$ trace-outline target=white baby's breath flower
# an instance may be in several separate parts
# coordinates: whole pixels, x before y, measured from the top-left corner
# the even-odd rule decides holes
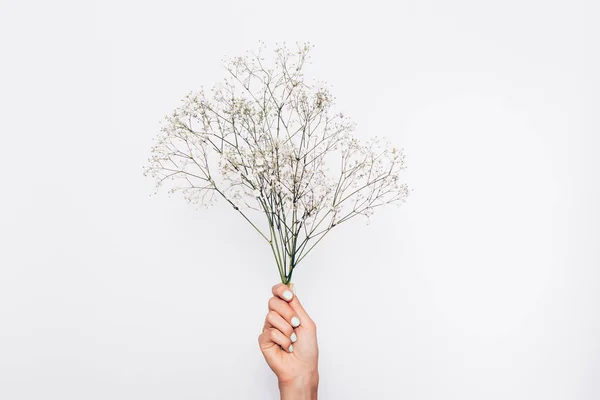
[[[377,206],[404,202],[409,192],[406,183],[400,184],[398,176],[405,167],[404,153],[378,137],[362,143],[354,136],[355,124],[344,114],[334,112],[335,98],[325,83],[310,84],[304,78],[302,70],[310,47],[306,45],[297,50],[279,49],[274,55],[274,68],[266,67],[267,62],[261,54],[230,59],[226,63],[228,78],[210,90],[212,98],[205,96],[203,90],[188,93],[178,108],[164,118],[145,174],[155,178],[157,190],[164,184],[170,184],[191,203],[211,205],[215,198],[224,198],[271,245],[280,250],[275,257],[283,282],[287,283],[294,268],[330,229],[358,215],[370,217]]]

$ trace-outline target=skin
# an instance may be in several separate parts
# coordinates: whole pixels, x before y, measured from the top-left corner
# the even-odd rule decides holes
[[[266,317],[263,330],[258,339],[260,348],[267,363],[276,375],[278,379],[281,400],[316,400],[317,396],[319,379],[318,368],[318,347],[316,333],[316,325],[306,312],[297,297],[293,292],[293,283],[289,287],[281,283],[272,287],[273,296],[269,300],[269,311]],[[301,324],[296,327],[293,326],[295,316]],[[293,333],[297,339],[293,344],[291,339]]]

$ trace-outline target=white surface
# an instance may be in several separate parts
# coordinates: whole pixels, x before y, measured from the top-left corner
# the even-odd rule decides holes
[[[279,278],[269,250],[239,217],[224,206],[196,212],[180,198],[149,197],[153,184],[141,172],[160,121],[188,91],[222,78],[221,56],[242,54],[261,39],[266,42],[308,40],[316,45],[307,75],[333,83],[339,107],[358,122],[358,135],[384,134],[408,152],[406,179],[414,191],[405,205],[376,213],[369,226],[358,220],[331,234],[294,274],[299,296],[318,324],[321,355],[321,399],[541,399],[590,400],[600,398],[600,266],[599,56],[598,2],[586,1],[527,1],[481,2],[463,0],[450,2],[187,2],[98,2],[96,7],[78,2],[1,2],[0,27],[1,192],[0,211],[0,399],[276,399],[276,384],[257,347],[271,286]]]

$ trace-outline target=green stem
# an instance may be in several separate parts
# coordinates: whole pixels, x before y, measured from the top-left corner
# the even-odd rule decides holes
[[[284,284],[289,285],[291,281],[292,277],[292,274],[294,270],[294,267],[292,267],[289,273],[285,279]]]
[[[285,279],[283,270],[280,264],[280,262],[275,251],[275,249],[271,241],[270,244],[270,245],[275,259],[277,263],[278,268],[281,280],[282,280],[283,283]]]

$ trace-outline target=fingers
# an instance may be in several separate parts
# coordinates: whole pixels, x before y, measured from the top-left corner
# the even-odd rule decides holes
[[[284,334],[276,328],[267,328],[259,337],[259,341],[260,345],[263,350],[267,350],[272,349],[274,344],[280,346],[284,350],[291,353],[294,350],[291,339]]]
[[[283,284],[284,283],[280,283],[272,287],[272,291],[274,295],[287,302],[292,309],[294,313],[299,319],[301,324],[303,322],[308,325],[309,324],[314,325],[312,320],[303,307],[298,298],[293,292],[293,283],[289,287]]]
[[[290,288],[282,283],[280,283],[272,287],[272,292],[274,296],[278,297],[283,300],[288,301],[292,300],[294,296],[293,293]]]
[[[297,297],[293,292],[293,286],[289,287],[281,283],[276,285],[272,289],[273,297],[269,299],[269,311],[266,317],[262,333],[259,337],[259,342],[264,354],[280,351],[293,352],[294,348],[293,344],[298,340],[296,333],[295,328],[307,328],[310,333],[315,324],[304,309]]]
[[[276,312],[271,310],[267,315],[266,320],[266,328],[264,329],[273,328],[277,329],[281,332],[287,337],[290,338],[291,342],[294,343],[297,341],[297,337],[292,326],[280,315]]]
[[[289,324],[294,328],[298,327],[301,323],[300,319],[292,308],[287,302],[276,297],[269,298],[269,309],[275,312],[281,316]]]

